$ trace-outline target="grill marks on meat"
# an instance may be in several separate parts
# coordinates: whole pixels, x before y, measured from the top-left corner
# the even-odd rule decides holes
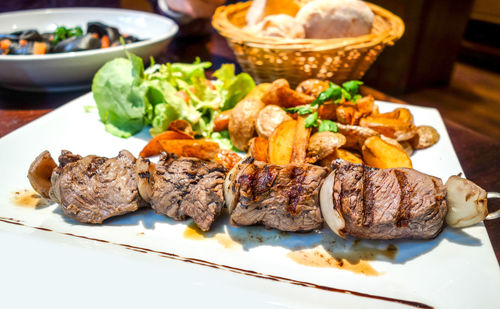
[[[155,212],[164,214],[176,220],[184,220],[190,216],[202,231],[208,231],[215,219],[220,213],[224,204],[223,185],[225,177],[226,169],[218,163],[200,160],[200,159],[184,157],[180,158],[172,154],[163,154],[159,161],[152,179],[153,190],[150,203]]]
[[[344,233],[360,238],[375,239],[387,239],[406,238],[423,239],[434,238],[442,229],[447,209],[445,199],[446,190],[440,179],[435,177],[424,174],[412,169],[404,168],[379,169],[371,168],[342,161],[335,161],[333,165],[335,174],[333,189],[333,204],[336,210],[341,213],[345,221]]]
[[[327,172],[324,168],[308,164],[302,165],[287,165],[281,166],[268,164],[247,159],[235,167],[238,171],[232,177],[229,189],[233,195],[232,200],[229,206],[230,212],[230,223],[236,225],[247,225],[260,224],[283,231],[308,231],[321,227],[323,221],[319,206],[319,189]]]
[[[135,158],[130,152],[123,150],[114,158],[106,158],[91,155],[83,158],[68,151],[63,151],[59,159],[59,166],[53,171],[51,179],[52,187],[49,195],[54,201],[60,204],[64,214],[73,220],[84,223],[101,223],[108,218],[132,212],[147,205],[138,193],[135,171]]]

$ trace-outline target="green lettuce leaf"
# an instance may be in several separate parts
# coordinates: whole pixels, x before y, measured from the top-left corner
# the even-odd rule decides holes
[[[125,138],[129,137],[141,130],[144,125],[145,102],[144,101],[144,89],[138,85],[134,85],[133,67],[131,61],[123,58],[117,58],[106,63],[96,74],[93,79],[92,90],[93,94],[99,113],[100,119],[104,124],[107,131],[114,135]]]

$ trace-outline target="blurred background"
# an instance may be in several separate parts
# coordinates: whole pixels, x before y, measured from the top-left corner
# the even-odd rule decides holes
[[[408,102],[437,107],[444,116],[473,130],[487,134],[500,141],[500,0],[463,0],[459,1],[447,0],[371,0],[402,18],[406,27],[405,34],[394,46],[386,48],[366,74],[364,80],[367,85]],[[2,0],[0,4],[0,12],[43,7],[74,6],[106,6],[153,12],[170,15],[182,24],[188,24],[169,47],[166,58],[157,61],[192,61],[197,55],[203,60],[212,61],[216,67],[232,56],[232,52],[221,37],[211,28],[209,20],[211,9],[209,3],[222,4],[224,0],[169,0],[171,9],[181,10],[183,14],[165,12],[165,6],[154,0],[136,0],[64,1],[44,0],[40,1],[10,0]],[[206,54],[192,54],[189,49],[183,49],[186,41],[206,46]]]

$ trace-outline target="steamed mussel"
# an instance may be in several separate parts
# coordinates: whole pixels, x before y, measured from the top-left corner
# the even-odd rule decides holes
[[[60,25],[54,32],[40,33],[34,29],[13,32],[8,34],[0,34],[0,54],[21,55],[56,53],[72,52],[79,51],[106,48],[119,45],[122,37],[124,44],[141,41],[136,37],[120,32],[118,28],[110,26],[100,22],[87,22],[87,31],[85,34],[80,27],[68,28]]]

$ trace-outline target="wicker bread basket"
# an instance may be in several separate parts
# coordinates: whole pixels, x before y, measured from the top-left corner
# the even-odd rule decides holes
[[[226,38],[243,70],[251,75],[258,82],[270,82],[279,78],[286,78],[293,87],[305,79],[312,78],[327,79],[339,83],[349,80],[360,79],[382,51],[386,45],[391,45],[404,34],[404,24],[401,19],[388,11],[378,6],[368,3],[367,4],[374,13],[374,22],[371,34],[350,38],[324,39],[287,39],[257,36],[241,29],[246,23],[246,14],[251,4],[250,1],[226,6],[222,6],[217,9],[212,20],[212,24],[219,33]]]

